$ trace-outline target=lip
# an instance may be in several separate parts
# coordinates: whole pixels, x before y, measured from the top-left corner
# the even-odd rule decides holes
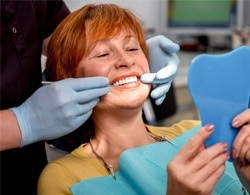
[[[120,80],[125,79],[125,78],[135,76],[139,79],[140,79],[140,74],[137,72],[130,72],[130,73],[118,76],[113,79],[110,83],[111,85],[116,82]]]

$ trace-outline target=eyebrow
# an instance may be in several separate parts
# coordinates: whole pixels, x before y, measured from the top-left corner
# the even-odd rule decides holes
[[[90,45],[89,54],[99,43],[103,43],[108,41],[103,39],[99,39],[95,41],[94,41],[92,45],[91,47]],[[133,38],[137,40],[136,37],[136,35],[130,34],[126,35],[125,34],[124,39],[127,40]],[[113,36],[111,39],[114,37],[115,37],[117,36]]]
[[[136,36],[131,34],[127,35],[123,38],[125,39],[136,38]],[[93,42],[94,45],[100,42],[105,42],[107,41],[103,39],[99,39]],[[111,39],[117,36],[114,36],[109,39]]]
[[[133,38],[137,40],[136,36],[134,35],[126,35],[125,38],[126,40],[129,39]]]

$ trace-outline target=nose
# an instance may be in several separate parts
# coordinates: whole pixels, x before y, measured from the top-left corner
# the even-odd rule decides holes
[[[134,57],[129,54],[129,51],[123,51],[125,50],[117,52],[116,56],[117,60],[116,61],[115,66],[118,70],[118,68],[128,67],[132,67],[134,64]]]

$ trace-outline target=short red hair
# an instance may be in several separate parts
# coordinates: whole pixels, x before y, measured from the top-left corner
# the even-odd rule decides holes
[[[133,31],[146,57],[148,56],[146,42],[144,32],[138,19],[133,13],[126,9],[113,4],[97,4],[99,5],[89,4],[70,14],[54,31],[48,46],[48,55],[46,63],[46,78],[52,81],[55,81],[71,77],[75,78],[77,66],[84,56],[88,54],[95,43],[95,41],[101,39],[106,40],[116,36],[122,31]],[[86,22],[88,21],[90,25],[89,33],[90,31],[88,42],[91,48],[86,48]]]

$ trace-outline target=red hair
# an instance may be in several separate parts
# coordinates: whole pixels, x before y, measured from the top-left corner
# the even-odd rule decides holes
[[[143,29],[142,28],[139,21],[133,13],[126,9],[120,7],[114,4],[99,4],[97,5],[89,4],[72,13],[57,27],[52,36],[48,46],[48,55],[46,63],[46,76],[48,80],[55,81],[71,77],[75,77],[77,66],[84,56],[88,54],[94,45],[96,40],[106,40],[116,36],[119,33],[123,31],[128,32],[132,30],[139,42],[140,46],[146,57],[148,56],[146,42]],[[88,42],[91,48],[86,48],[86,22],[89,22],[88,31],[89,29]]]

